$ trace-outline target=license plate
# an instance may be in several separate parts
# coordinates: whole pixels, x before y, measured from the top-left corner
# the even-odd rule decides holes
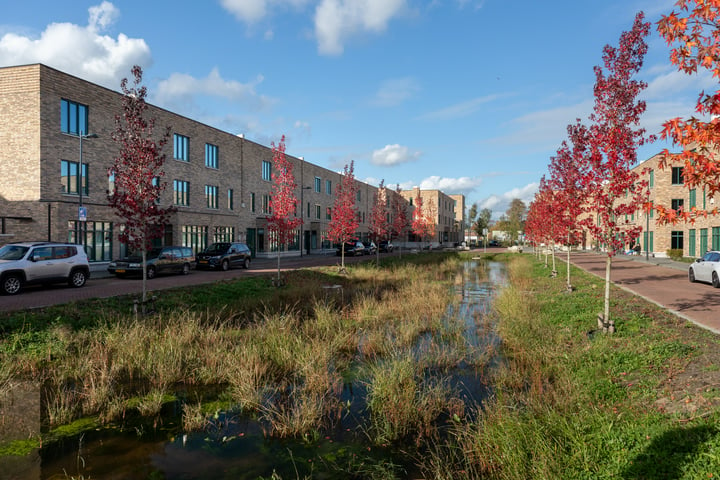
[[[206,260],[199,260],[198,263],[203,264],[205,264],[209,262]]]
[[[116,273],[124,273],[127,272],[123,269],[118,269],[117,268]]]

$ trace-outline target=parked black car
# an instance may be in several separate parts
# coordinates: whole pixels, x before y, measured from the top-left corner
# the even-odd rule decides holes
[[[383,240],[379,242],[378,247],[380,252],[383,253],[390,253],[393,251],[394,247],[392,243],[387,240]]]
[[[149,280],[161,273],[179,273],[185,275],[189,273],[195,262],[195,257],[191,248],[179,246],[167,246],[163,247],[156,247],[147,252],[146,257],[146,261],[147,267],[146,276]],[[107,268],[108,272],[118,277],[133,276],[133,275],[142,276],[142,252],[136,252],[128,256],[111,262]]]
[[[365,241],[364,243],[363,241],[364,253],[366,255],[373,255],[377,253],[377,247],[374,242],[370,241]]]
[[[342,251],[344,248],[345,256],[353,256],[364,255],[365,249],[363,243],[357,240],[353,240],[344,243],[341,248],[339,245],[336,250],[336,256],[342,256]]]
[[[249,270],[251,259],[251,251],[246,244],[238,242],[221,242],[214,243],[207,247],[197,255],[197,269],[218,269],[226,271],[234,267],[242,267]]]

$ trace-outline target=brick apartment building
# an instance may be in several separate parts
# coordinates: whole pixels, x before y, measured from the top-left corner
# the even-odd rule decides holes
[[[85,244],[92,262],[108,261],[124,253],[124,246],[118,240],[120,220],[108,205],[106,196],[112,181],[107,172],[119,150],[110,137],[115,128],[114,118],[121,110],[122,94],[40,64],[0,68],[0,245],[11,241],[32,240],[72,241]],[[158,133],[169,125],[172,134],[165,148],[164,180],[168,185],[159,203],[176,207],[161,243],[190,246],[197,252],[211,242],[236,240],[248,243],[255,256],[274,256],[275,245],[267,229],[268,208],[271,191],[272,149],[234,134],[228,133],[149,104],[147,116],[155,119]],[[315,165],[301,158],[288,155],[298,186],[296,193],[304,221],[295,241],[284,254],[291,255],[332,250],[327,233],[337,186],[343,177],[338,173]],[[358,238],[366,238],[376,187],[357,181],[357,206],[360,222]],[[447,195],[434,191],[441,207],[438,213],[438,241],[456,241],[457,232],[446,218],[452,215]]]

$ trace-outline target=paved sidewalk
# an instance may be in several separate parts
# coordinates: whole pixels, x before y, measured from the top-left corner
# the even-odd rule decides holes
[[[688,270],[689,264],[672,260],[668,258],[651,258],[647,259],[643,256],[634,256],[620,255],[613,258],[610,280],[618,286],[636,294],[666,309],[691,322],[716,333],[720,333],[720,291],[708,284],[700,283],[691,284],[688,280]],[[606,255],[592,252],[573,252],[571,256],[571,263],[604,279],[605,275]],[[557,259],[564,260],[564,255],[559,255]]]

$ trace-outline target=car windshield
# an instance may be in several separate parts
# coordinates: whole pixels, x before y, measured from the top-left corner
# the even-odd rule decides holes
[[[14,245],[7,245],[0,248],[0,260],[18,260],[24,257],[24,256],[30,248],[22,246]]]
[[[230,245],[229,243],[214,243],[207,247],[203,252],[203,253],[212,255],[221,254],[225,253],[228,249]]]

